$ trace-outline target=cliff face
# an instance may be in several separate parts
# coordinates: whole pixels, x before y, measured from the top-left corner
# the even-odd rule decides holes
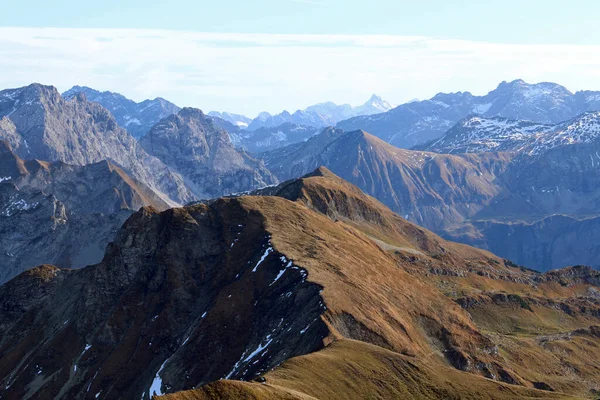
[[[51,263],[64,268],[79,268],[101,260],[107,245],[114,237],[121,224],[136,210],[145,205],[151,205],[159,209],[168,209],[168,204],[142,183],[128,176],[122,169],[106,161],[83,166],[71,165],[60,162],[53,163],[37,160],[23,160],[13,153],[7,142],[0,141],[0,231],[2,235],[0,242],[0,282],[5,282],[25,270],[43,263]]]
[[[267,169],[262,162],[251,157],[245,152],[234,147],[227,132],[214,124],[211,118],[207,118],[200,109],[184,108],[177,115],[173,115],[162,120],[154,126],[148,134],[141,138],[140,143],[151,155],[155,156],[184,177],[185,181],[199,198],[208,198],[250,190],[275,183],[276,179]]]
[[[74,165],[85,165],[107,160],[117,165],[133,177],[153,190],[165,200],[175,204],[190,201],[193,197],[178,176],[172,173],[160,160],[147,154],[134,137],[125,130],[119,127],[113,116],[99,104],[89,102],[82,93],[68,101],[62,98],[55,87],[33,84],[23,88],[0,91],[0,116],[11,121],[2,123],[0,129],[0,139],[6,140],[17,155],[24,159],[38,159],[52,162],[59,161]]]

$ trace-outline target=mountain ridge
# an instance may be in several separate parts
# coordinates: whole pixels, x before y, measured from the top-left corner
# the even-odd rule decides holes
[[[6,129],[0,129],[0,139],[6,140],[18,156],[27,159],[35,158],[47,161],[62,161],[69,164],[83,165],[107,159],[120,167],[133,177],[144,183],[167,201],[174,205],[192,200],[192,196],[179,177],[175,175],[159,160],[147,154],[134,138],[126,130],[120,128],[110,112],[97,103],[87,101],[84,94],[80,93],[69,101],[63,99],[55,87],[33,84],[22,88],[0,91],[0,116]],[[5,122],[6,117],[11,122]]]
[[[38,160],[23,160],[14,154],[6,142],[0,140],[0,168],[3,172],[0,178],[0,231],[3,237],[1,257],[0,284],[26,269],[46,262],[69,268],[79,268],[100,260],[106,246],[126,218],[143,206],[151,205],[162,211],[170,206],[143,184],[130,177],[118,167],[106,161],[80,166],[56,162],[52,163]]]
[[[139,103],[129,99],[119,93],[108,91],[99,91],[86,86],[74,86],[61,95],[66,99],[71,99],[75,97],[80,93],[83,93],[89,101],[96,102],[111,112],[120,126],[128,131],[133,136],[138,139],[149,131],[151,127],[161,119],[167,116],[178,112],[181,108],[161,97],[157,97],[152,100],[145,100]]]
[[[252,131],[262,127],[271,128],[287,123],[291,123],[318,128],[335,125],[339,121],[355,116],[362,115],[369,115],[389,110],[393,107],[386,101],[377,95],[373,94],[368,101],[359,106],[353,107],[348,104],[338,105],[332,102],[319,103],[291,113],[286,110],[278,114],[274,115],[265,112],[261,113],[248,125],[247,129]]]
[[[0,303],[9,311],[0,315],[0,377],[6,399],[21,398],[26,391],[32,399],[56,397],[109,398],[114,395],[143,398],[195,387],[224,378],[249,380],[266,373],[267,384],[278,377],[295,357],[309,354],[308,361],[345,348],[346,357],[336,358],[330,373],[344,374],[349,356],[351,360],[369,359],[368,367],[384,357],[412,362],[417,368],[400,367],[409,382],[420,375],[419,382],[432,382],[428,371],[440,372],[443,394],[460,397],[471,385],[499,400],[507,389],[513,395],[564,398],[592,393],[595,363],[578,371],[579,379],[554,373],[569,364],[564,359],[547,359],[551,351],[541,342],[493,328],[494,334],[482,333],[486,323],[482,309],[501,315],[509,309],[520,327],[532,311],[541,325],[537,336],[554,332],[548,324],[557,315],[563,329],[580,329],[569,343],[571,363],[597,353],[593,314],[600,308],[593,298],[593,284],[574,284],[570,277],[593,276],[593,271],[574,269],[550,276],[516,268],[482,250],[458,251],[453,245],[430,233],[425,235],[439,244],[412,243],[422,251],[390,247],[412,240],[412,233],[404,229],[420,229],[385,210],[398,226],[397,239],[361,218],[369,213],[375,222],[384,206],[322,168],[300,181],[281,184],[278,191],[297,184],[303,200],[298,202],[277,196],[247,196],[228,198],[160,212],[146,206],[127,220],[99,264],[71,271],[44,265],[24,273],[0,287]],[[388,398],[394,391],[387,383],[396,363],[376,364],[385,377],[377,398]],[[516,358],[527,346],[542,359],[530,358],[527,370]],[[312,370],[307,365],[293,368],[301,375],[287,382],[301,392],[308,390],[292,384]],[[472,383],[458,388],[443,382],[449,376]],[[377,233],[387,237],[389,248],[370,238]],[[504,288],[510,295],[493,297],[492,288]],[[349,376],[359,377],[364,369],[359,362]],[[231,385],[227,380],[200,388],[207,391],[214,385]],[[544,298],[549,302],[562,301],[562,308],[543,303]],[[322,380],[314,378],[313,387],[322,386]],[[555,285],[554,279],[563,279],[565,285]],[[575,303],[590,311],[576,311]],[[551,346],[563,346],[555,339]]]
[[[600,111],[599,92],[577,92],[573,94],[561,85],[549,82],[529,84],[520,79],[510,82],[501,82],[497,88],[482,96],[474,96],[470,92],[440,93],[428,100],[406,103],[387,112],[371,116],[355,117],[339,122],[336,127],[348,131],[363,129],[398,147],[409,148],[425,143],[440,137],[460,120],[471,114],[478,114],[485,117],[497,116],[512,119],[523,119],[541,123],[556,123],[563,122],[587,111]]]
[[[218,197],[230,193],[247,191],[275,183],[276,179],[264,166],[261,161],[253,158],[243,150],[235,149],[230,140],[230,135],[213,122],[212,118],[205,115],[201,110],[193,108],[183,108],[176,115],[172,115],[161,120],[152,128],[150,132],[140,139],[140,145],[150,154],[155,156],[182,176],[187,185],[194,191],[196,197],[201,198]]]

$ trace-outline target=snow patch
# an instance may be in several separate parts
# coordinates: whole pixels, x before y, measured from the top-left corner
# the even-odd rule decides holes
[[[274,251],[272,246],[270,244],[270,240],[268,241],[269,245],[263,254],[260,259],[252,270],[252,272],[256,272],[257,269],[261,263],[265,260],[268,255]]]

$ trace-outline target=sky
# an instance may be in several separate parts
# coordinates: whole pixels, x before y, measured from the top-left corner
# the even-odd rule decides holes
[[[477,1],[324,0],[184,1],[172,2],[145,0],[87,2],[66,0],[44,1],[39,0],[4,3],[0,18],[0,88],[12,88],[35,82],[54,85],[62,92],[77,84],[118,92],[137,101],[161,96],[181,106],[240,113],[253,117],[260,111],[279,112],[285,109],[293,111],[324,101],[357,105],[363,103],[375,92],[394,104],[431,97],[439,92],[469,91],[475,94],[486,94],[501,82],[521,78],[529,82],[554,81],[573,91],[585,89],[600,90],[600,30],[596,28],[600,5],[598,1],[571,1],[566,8],[564,1],[508,0],[501,2]]]

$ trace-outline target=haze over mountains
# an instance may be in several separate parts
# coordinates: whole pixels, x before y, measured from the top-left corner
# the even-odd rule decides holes
[[[298,110],[292,114],[287,111],[274,115],[263,112],[248,125],[248,130],[255,130],[262,127],[275,127],[287,123],[316,127],[321,127],[334,125],[340,121],[356,116],[371,115],[386,112],[393,108],[391,104],[376,95],[373,95],[364,105],[353,107],[348,104],[338,105],[332,102],[321,103],[309,107],[303,110]]]
[[[528,84],[519,80],[503,84],[485,96],[473,96],[468,93],[440,94],[427,101],[414,101],[377,115],[394,119],[399,110],[417,110],[410,107],[422,107],[422,115],[411,112],[419,129],[438,119],[431,115],[431,107],[439,107],[457,116],[464,111],[470,113],[438,138],[420,145],[414,150],[402,150],[374,138],[370,133],[318,128],[287,122],[277,127],[262,127],[252,131],[221,118],[235,119],[241,117],[225,113],[207,117],[200,110],[188,108],[182,110],[163,99],[136,103],[118,94],[77,86],[65,93],[66,101],[53,88],[35,84],[28,87],[0,92],[0,135],[20,158],[81,165],[109,160],[167,204],[175,204],[251,190],[305,174],[323,165],[377,198],[406,218],[447,237],[494,251],[520,264],[544,270],[575,264],[599,265],[593,234],[598,214],[595,169],[600,162],[597,153],[598,112],[586,112],[566,121],[554,122],[575,113],[600,107],[598,92],[585,91],[573,94],[558,84]],[[305,109],[306,113],[340,114],[349,107],[325,103]],[[382,100],[375,96],[364,105],[351,110],[375,111]],[[150,127],[137,141],[125,129]],[[414,137],[423,142],[428,134],[422,131]],[[508,119],[496,113],[533,119]],[[337,124],[342,127],[357,119],[352,118]],[[437,155],[432,152],[457,154],[453,157]],[[130,125],[131,118],[137,118],[141,124]],[[92,103],[86,97],[86,93],[94,98]]]
[[[116,94],[76,86],[62,97],[54,87],[36,84],[0,92],[0,323],[0,383],[2,399],[152,399],[349,399],[529,398],[550,399],[594,398],[600,391],[600,272],[588,266],[600,267],[600,181],[600,105],[591,91],[572,94],[554,83],[531,85],[515,80],[480,98],[466,93],[438,95],[431,100],[412,102],[381,113],[333,122],[349,109],[326,102],[291,115],[304,118],[250,130],[252,122],[228,113],[206,115],[200,109],[175,106],[161,99],[136,103]],[[393,135],[420,143],[415,149],[399,148],[381,138],[390,134],[342,127],[384,120],[394,123],[371,127],[401,127],[415,133]],[[374,97],[359,112],[377,112],[380,99]],[[263,119],[276,124],[288,117],[283,114]]]

